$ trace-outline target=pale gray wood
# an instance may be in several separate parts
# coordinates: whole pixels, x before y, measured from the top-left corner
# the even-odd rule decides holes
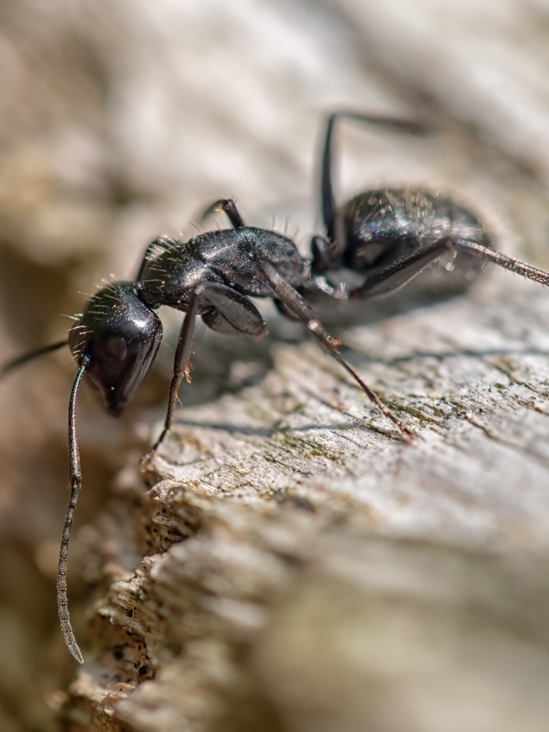
[[[549,536],[549,460],[547,456],[549,320],[544,289],[493,270],[463,298],[415,308],[413,298],[400,304],[361,305],[352,314],[329,312],[326,319],[351,350],[344,352],[366,380],[417,434],[412,444],[402,444],[394,430],[327,355],[274,319],[271,328],[298,340],[271,346],[272,365],[265,371],[264,350],[255,361],[249,347],[203,335],[196,340],[198,394],[206,388],[198,370],[231,359],[224,372],[233,392],[179,410],[177,428],[144,474],[151,491],[143,493],[138,475],[130,469],[119,488],[121,504],[140,504],[130,521],[144,526],[151,543],[136,573],[115,574],[108,598],[95,609],[103,669],[111,666],[108,649],[119,643],[124,657],[113,665],[129,685],[117,688],[113,719],[133,730],[257,729],[326,730],[480,730],[545,729],[548,710],[544,686],[549,660],[544,618],[548,592],[542,569]],[[438,61],[427,75],[418,64],[412,98],[422,89],[433,94],[428,112],[441,128],[438,139],[416,145],[401,164],[399,180],[415,180],[451,191],[492,220],[501,248],[542,265],[549,261],[545,248],[546,192],[540,184],[544,155],[537,156],[538,170],[520,169],[530,154],[491,136],[489,114],[467,90],[485,65],[462,74],[459,115],[477,126],[477,134],[456,121],[456,87],[435,84]],[[357,4],[341,3],[360,27],[355,38],[384,40],[368,47],[388,88],[404,84],[414,70],[415,50],[408,66],[396,33]],[[357,152],[366,135],[343,132],[353,156],[346,175],[372,181]],[[464,40],[457,33],[438,43],[432,28],[433,51],[443,68]],[[104,694],[108,690],[84,672],[72,688],[75,700]],[[388,176],[398,154],[406,147],[398,140],[388,152]],[[135,691],[136,669],[158,676]],[[194,401],[192,385],[183,385],[181,399]],[[142,432],[150,444],[160,425]]]
[[[321,313],[329,329],[342,338],[351,364],[417,434],[407,446],[330,358],[267,307],[271,337],[263,343],[224,339],[202,332],[197,336],[193,384],[182,386],[177,425],[158,457],[142,475],[138,464],[161,427],[171,355],[166,351],[155,382],[156,404],[116,425],[92,409],[81,408],[81,438],[99,473],[118,458],[126,464],[109,498],[99,495],[100,517],[78,513],[68,594],[78,578],[96,587],[82,621],[72,592],[78,634],[87,662],[66,692],[47,696],[70,730],[428,730],[541,730],[546,728],[547,615],[549,350],[547,291],[489,267],[484,278],[465,297],[427,305],[418,295]],[[52,3],[26,32],[42,55],[46,79],[65,72],[79,104],[66,92],[28,93],[28,104],[41,123],[29,130],[16,119],[2,158],[12,184],[0,188],[5,238],[31,268],[66,265],[75,251],[85,265],[62,281],[64,288],[89,292],[106,273],[130,276],[149,238],[163,231],[193,233],[192,218],[210,199],[234,194],[248,222],[293,231],[304,250],[315,225],[314,165],[323,113],[339,106],[421,117],[433,124],[433,136],[416,141],[345,124],[340,131],[339,198],[380,183],[428,185],[479,211],[504,252],[548,268],[548,68],[544,3],[357,2],[229,4],[213,1],[195,6],[171,3],[113,3],[108,14],[85,2],[70,18]],[[1,514],[5,527],[31,543],[44,576],[54,560],[65,495],[47,488],[65,481],[64,467],[52,475],[39,471],[25,493],[5,470],[6,496],[24,496],[17,532],[7,511]],[[1,696],[10,697],[10,656],[27,659],[16,677],[28,704],[45,693],[28,668],[38,667],[49,691],[60,684],[65,654],[57,633],[49,656],[15,613],[0,679]],[[64,448],[64,421],[33,380],[26,406],[34,406],[32,428],[7,445],[25,468],[35,446]],[[85,83],[62,40],[85,39],[109,82],[108,105],[84,95]],[[19,99],[14,81],[3,94],[5,130]],[[110,192],[113,177],[131,190],[131,205],[121,207]],[[34,80],[34,66],[17,60],[6,79]],[[19,399],[13,390],[4,418],[6,440]],[[66,401],[65,384],[50,379],[49,392]],[[87,469],[84,492],[98,479]],[[38,520],[52,523],[48,532],[35,529]],[[45,607],[40,594],[26,606]],[[13,310],[3,316],[13,332]],[[126,455],[129,440],[140,446]]]

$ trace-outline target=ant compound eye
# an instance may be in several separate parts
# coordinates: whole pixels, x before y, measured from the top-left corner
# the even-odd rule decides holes
[[[126,339],[121,336],[110,336],[105,343],[105,348],[109,356],[110,356],[116,361],[121,362],[125,360],[128,354],[128,345]]]

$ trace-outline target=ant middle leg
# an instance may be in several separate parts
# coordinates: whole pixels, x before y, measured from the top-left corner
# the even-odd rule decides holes
[[[316,339],[327,353],[333,357],[355,380],[370,400],[384,416],[393,422],[403,440],[408,441],[415,435],[380,399],[377,395],[360,377],[341,355],[338,348],[341,344],[340,340],[333,338],[325,329],[323,325],[307,301],[291,285],[286,282],[273,265],[268,262],[260,262],[259,266],[273,290],[277,299],[283,304],[285,308],[293,313],[296,319],[300,321]]]

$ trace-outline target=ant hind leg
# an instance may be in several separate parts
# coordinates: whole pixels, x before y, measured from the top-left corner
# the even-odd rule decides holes
[[[391,420],[396,427],[402,439],[408,441],[415,435],[380,399],[377,395],[360,377],[341,355],[338,348],[341,344],[339,340],[332,337],[326,330],[306,300],[290,285],[284,279],[278,272],[274,266],[267,262],[261,262],[259,265],[275,294],[276,298],[283,303],[308,330],[317,340],[328,354],[332,356],[353,378],[372,402],[387,419]]]
[[[471,241],[459,239],[453,242],[457,249],[466,251],[486,261],[492,262],[510,271],[543,285],[549,285],[549,272],[527,264],[499,252],[493,249]]]

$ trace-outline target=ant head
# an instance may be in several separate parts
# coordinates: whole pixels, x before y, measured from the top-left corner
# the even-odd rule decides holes
[[[86,360],[85,377],[99,395],[107,411],[114,416],[119,415],[136,392],[154,362],[163,334],[162,324],[157,315],[141,301],[135,291],[135,282],[116,282],[108,285],[100,290],[90,299],[84,312],[69,333],[69,346],[73,356],[80,366]]]

